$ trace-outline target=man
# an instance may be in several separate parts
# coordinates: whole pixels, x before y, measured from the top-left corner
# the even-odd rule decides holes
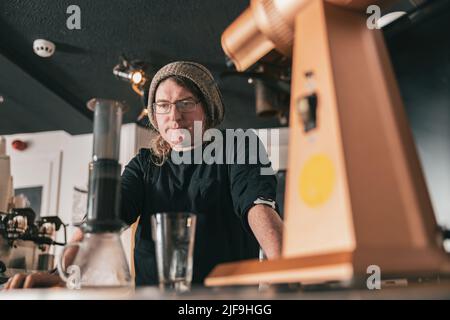
[[[215,141],[223,146],[209,153],[212,141],[204,141],[204,134],[220,124],[224,115],[224,108],[220,91],[211,74],[205,67],[197,63],[180,61],[168,64],[159,70],[153,78],[150,86],[148,102],[149,119],[156,131],[150,149],[142,149],[129,163],[122,174],[121,219],[130,225],[140,218],[136,233],[134,256],[136,276],[136,285],[154,285],[158,283],[154,243],[151,236],[150,215],[159,212],[181,211],[197,213],[197,227],[194,252],[193,283],[201,283],[216,264],[230,261],[257,258],[260,246],[269,260],[280,257],[281,250],[282,222],[276,210],[276,179],[274,175],[263,174],[269,163],[259,139],[252,139],[252,133],[247,135],[248,141],[225,136]],[[16,275],[6,284],[6,288],[58,285],[62,283],[57,275],[40,273],[32,275]],[[210,155],[209,161],[195,156],[204,152]],[[73,253],[69,252],[65,258],[67,266],[73,259]],[[82,240],[83,233],[78,231],[72,240]],[[179,159],[189,159],[185,163]]]

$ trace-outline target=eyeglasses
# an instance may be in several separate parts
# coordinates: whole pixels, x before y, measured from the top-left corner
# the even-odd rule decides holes
[[[187,113],[192,112],[196,109],[196,107],[199,102],[200,101],[186,100],[181,100],[173,103],[167,102],[157,102],[152,104],[155,113],[160,114],[166,114],[170,112],[172,107],[170,106],[175,105],[179,112],[183,113]]]

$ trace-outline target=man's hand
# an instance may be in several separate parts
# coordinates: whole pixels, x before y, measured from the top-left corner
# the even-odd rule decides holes
[[[38,272],[31,274],[24,274],[22,273],[16,274],[7,281],[5,285],[3,290],[17,289],[22,288],[39,288],[61,286],[65,286],[65,284],[60,277],[56,274],[51,274],[47,272]]]

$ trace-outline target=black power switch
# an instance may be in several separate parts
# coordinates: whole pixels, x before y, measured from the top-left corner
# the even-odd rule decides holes
[[[318,102],[317,95],[314,93],[299,98],[297,101],[297,111],[299,115],[303,122],[304,132],[307,132],[317,127],[317,106]]]

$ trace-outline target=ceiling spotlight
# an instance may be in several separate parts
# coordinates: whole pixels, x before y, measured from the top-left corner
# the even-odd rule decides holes
[[[148,116],[148,110],[149,109],[146,108],[142,109],[142,110],[139,116],[138,117],[138,121],[139,121]]]
[[[132,88],[138,95],[143,96],[145,90],[149,84],[150,77],[146,73],[147,65],[141,61],[128,61],[125,56],[121,56],[121,62],[113,68],[113,74],[119,79],[131,83]]]
[[[139,85],[144,79],[143,72],[139,70],[138,71],[134,71],[131,76],[131,80],[134,84]]]
[[[140,96],[142,104],[142,109],[140,115],[137,117],[136,122],[139,126],[150,129],[151,125],[148,119],[148,112],[147,108],[148,92],[151,80],[154,74],[149,64],[136,60],[130,61],[122,54],[120,63],[113,68],[113,73],[118,79],[129,82],[133,90]]]

